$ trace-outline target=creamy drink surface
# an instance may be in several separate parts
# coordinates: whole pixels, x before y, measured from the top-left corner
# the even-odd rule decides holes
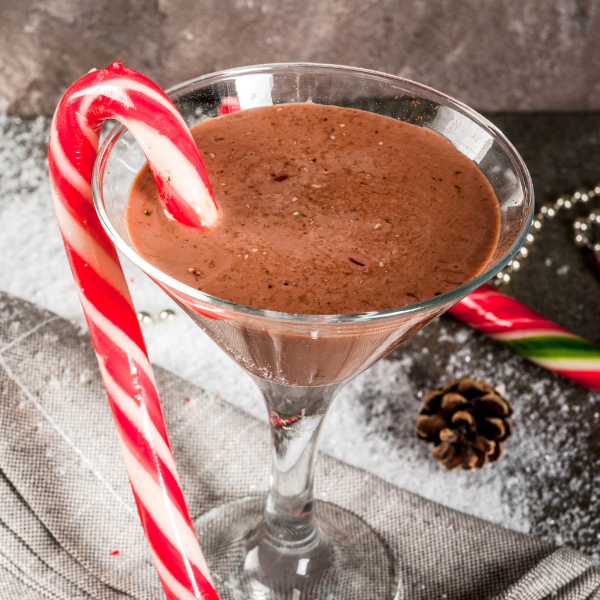
[[[173,221],[162,210],[155,184],[146,164],[131,188],[126,211],[127,226],[134,248],[144,259],[180,282],[211,295],[250,307],[303,314],[330,314],[353,313],[394,308],[430,298],[455,288],[476,276],[490,259],[498,240],[500,216],[498,202],[488,181],[475,165],[438,134],[430,130],[365,111],[306,103],[252,109],[206,120],[191,130],[204,162],[220,211],[219,222],[209,230],[197,231]]]

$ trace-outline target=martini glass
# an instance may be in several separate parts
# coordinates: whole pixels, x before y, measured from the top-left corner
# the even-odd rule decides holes
[[[520,248],[530,227],[534,193],[530,176],[520,156],[499,130],[472,109],[430,88],[397,77],[355,68],[301,63],[245,67],[199,77],[167,91],[189,126],[218,115],[220,106],[240,105],[241,110],[284,103],[311,102],[355,108],[388,116],[438,132],[478,166],[491,183],[499,203],[501,224],[497,248],[480,274],[471,281],[436,297],[395,309],[344,315],[304,315],[261,310],[216,298],[178,282],[141,258],[133,248],[123,218],[129,188],[145,159],[135,140],[122,125],[111,130],[99,153],[93,176],[94,203],[104,226],[118,248],[181,305],[194,322],[234,360],[246,370],[262,392],[268,410],[272,442],[272,478],[268,495],[244,498],[212,510],[197,521],[196,528],[222,598],[266,600],[381,600],[402,597],[399,557],[394,557],[379,534],[360,517],[335,505],[313,500],[313,479],[320,428],[330,405],[340,388],[502,269]]]

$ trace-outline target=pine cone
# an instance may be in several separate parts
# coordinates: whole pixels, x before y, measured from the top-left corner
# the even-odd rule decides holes
[[[479,468],[498,459],[504,449],[502,442],[508,438],[512,432],[512,424],[509,418],[513,411],[508,401],[501,396],[492,386],[469,377],[449,381],[443,388],[428,393],[424,400],[424,406],[416,422],[417,434],[422,440],[436,443],[431,454],[448,469],[462,468],[466,469]]]

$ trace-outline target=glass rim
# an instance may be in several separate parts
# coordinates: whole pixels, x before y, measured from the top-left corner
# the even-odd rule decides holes
[[[366,75],[372,78],[400,82],[424,91],[443,100],[445,105],[455,109],[491,133],[509,157],[518,174],[521,184],[525,191],[525,211],[528,211],[524,226],[517,238],[502,256],[476,277],[453,289],[428,299],[391,309],[343,314],[309,314],[291,313],[255,308],[225,300],[193,288],[171,277],[144,259],[127,244],[112,224],[101,200],[102,178],[106,161],[114,145],[126,130],[124,125],[118,124],[109,133],[98,151],[92,174],[92,193],[94,206],[103,227],[117,248],[138,267],[153,279],[180,293],[225,311],[239,313],[246,316],[307,323],[349,323],[375,320],[427,310],[442,306],[465,296],[495,276],[511,260],[522,245],[528,233],[533,220],[534,192],[530,174],[522,158],[514,146],[499,129],[479,113],[463,103],[435,89],[408,79],[378,71],[341,65],[303,62],[288,63],[272,63],[240,67],[218,71],[187,80],[167,89],[166,94],[170,95],[190,85],[230,76],[264,72],[278,69],[313,68]]]

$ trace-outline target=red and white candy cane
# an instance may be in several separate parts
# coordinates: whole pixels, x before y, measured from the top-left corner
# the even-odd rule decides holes
[[[491,337],[504,343],[512,349],[530,360],[579,384],[590,389],[600,391],[600,348],[582,337],[575,335],[488,284],[484,284],[453,307],[448,312]]]
[[[218,599],[185,504],[168,438],[155,382],[136,315],[115,248],[100,224],[92,202],[91,177],[98,146],[100,129],[105,119],[116,119],[128,127],[144,151],[157,184],[164,207],[173,218],[190,226],[201,227],[212,225],[217,217],[217,209],[204,167],[188,128],[170,99],[150,80],[117,62],[105,69],[88,73],[69,88],[59,103],[51,125],[49,145],[49,170],[53,199],[64,243],[83,307],[119,437],[140,518],[165,593],[170,600]]]
[[[220,115],[224,115],[229,114],[240,111],[241,107],[239,99],[237,96],[228,96],[221,99],[218,111]]]

